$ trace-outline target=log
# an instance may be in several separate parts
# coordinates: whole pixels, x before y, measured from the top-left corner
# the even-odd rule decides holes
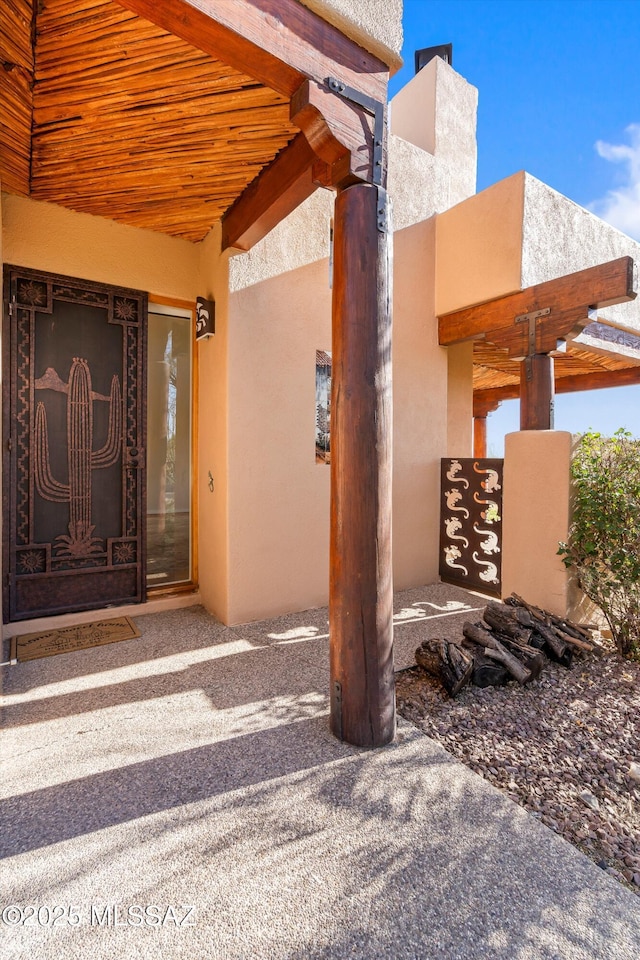
[[[422,642],[415,652],[416,663],[434,677],[440,680],[450,696],[454,697],[466,685],[470,682],[473,674],[474,665],[473,658],[457,644],[447,640],[428,638]]]
[[[489,656],[502,662],[511,675],[522,685],[532,679],[531,671],[526,667],[512,654],[487,630],[480,624],[473,624],[466,622],[463,626],[463,635],[484,648],[485,655]]]
[[[483,614],[483,618],[489,625],[497,630],[522,642],[527,643],[530,636],[530,631],[526,631],[512,614],[510,608],[505,605],[491,601],[487,605]]]
[[[524,666],[528,668],[531,672],[531,680],[537,679],[541,674],[545,661],[544,655],[538,650],[527,645],[523,645],[507,638],[500,640],[506,648],[523,662]]]
[[[473,672],[472,681],[473,685],[483,688],[490,686],[502,686],[509,682],[510,678],[510,674],[504,666],[496,661],[484,655],[481,649],[477,647],[473,656]]]
[[[445,647],[445,654],[442,660],[441,673],[441,680],[450,697],[455,697],[463,687],[469,683],[473,674],[473,658],[469,656],[456,644],[448,643]]]
[[[568,668],[572,661],[572,651],[548,622],[544,611],[528,604],[514,592],[512,596],[517,603],[530,613],[535,623],[534,629],[543,639],[551,657]]]
[[[569,668],[572,662],[572,650],[567,645],[564,640],[559,637],[552,628],[541,622],[538,622],[535,628],[536,632],[544,639],[546,647],[551,658]]]
[[[604,651],[601,645],[591,640],[587,641],[576,637],[557,627],[556,629],[559,635],[568,645],[575,648],[584,653],[593,653],[599,656],[603,656]]]
[[[417,665],[423,669],[432,676],[438,679],[440,678],[441,655],[437,649],[432,648],[433,641],[426,640],[415,651],[415,658]]]

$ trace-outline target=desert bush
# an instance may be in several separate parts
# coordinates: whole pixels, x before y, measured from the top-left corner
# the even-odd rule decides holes
[[[640,651],[640,441],[622,428],[609,438],[595,432],[587,432],[579,438],[572,461],[572,517],[567,542],[559,545],[559,552],[566,567],[572,570],[582,591],[603,613],[618,649],[624,655],[638,655]]]

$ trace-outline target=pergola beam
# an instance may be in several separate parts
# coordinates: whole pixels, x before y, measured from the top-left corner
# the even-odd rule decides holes
[[[232,248],[247,251],[316,190],[317,186],[313,176],[313,166],[315,154],[303,134],[299,134],[247,188],[224,216],[222,222],[222,249]]]
[[[491,301],[439,316],[439,341],[441,345],[448,345],[466,340],[483,338],[498,345],[507,347],[512,358],[551,352],[557,348],[557,342],[579,332],[592,319],[591,310],[634,299],[637,294],[637,276],[633,257],[623,257],[616,260],[561,277]],[[534,344],[530,340],[530,321],[534,324]]]
[[[160,0],[116,0],[120,5],[192,44],[196,48],[252,77],[290,99],[305,78],[321,83],[329,76],[334,76],[381,102],[385,102],[388,68],[383,62],[347,37],[338,29],[296,0]]]
[[[264,169],[223,217],[223,247],[247,250],[310,195],[317,186],[344,187],[357,182],[385,182],[376,178],[374,140],[385,141],[381,123],[376,126],[372,112],[361,104],[370,101],[382,120],[387,96],[388,66],[296,0],[162,0],[117,0],[123,6],[290,99],[292,122],[303,132],[307,145],[299,136]],[[350,95],[335,91],[349,91],[357,97],[355,103]]]

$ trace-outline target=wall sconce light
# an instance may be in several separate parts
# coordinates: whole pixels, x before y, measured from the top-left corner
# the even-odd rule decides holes
[[[202,297],[197,297],[196,304],[196,340],[201,340],[213,336],[215,332],[215,302]]]

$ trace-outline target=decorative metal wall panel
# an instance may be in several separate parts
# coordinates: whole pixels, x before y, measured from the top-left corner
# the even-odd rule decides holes
[[[441,513],[439,574],[443,581],[479,591],[497,597],[501,596],[502,504],[503,460],[492,458],[447,458],[441,460]]]
[[[14,620],[144,599],[145,463],[145,356],[147,305],[145,293],[13,267],[5,267],[3,387],[4,472],[3,495],[4,521],[5,619]]]

